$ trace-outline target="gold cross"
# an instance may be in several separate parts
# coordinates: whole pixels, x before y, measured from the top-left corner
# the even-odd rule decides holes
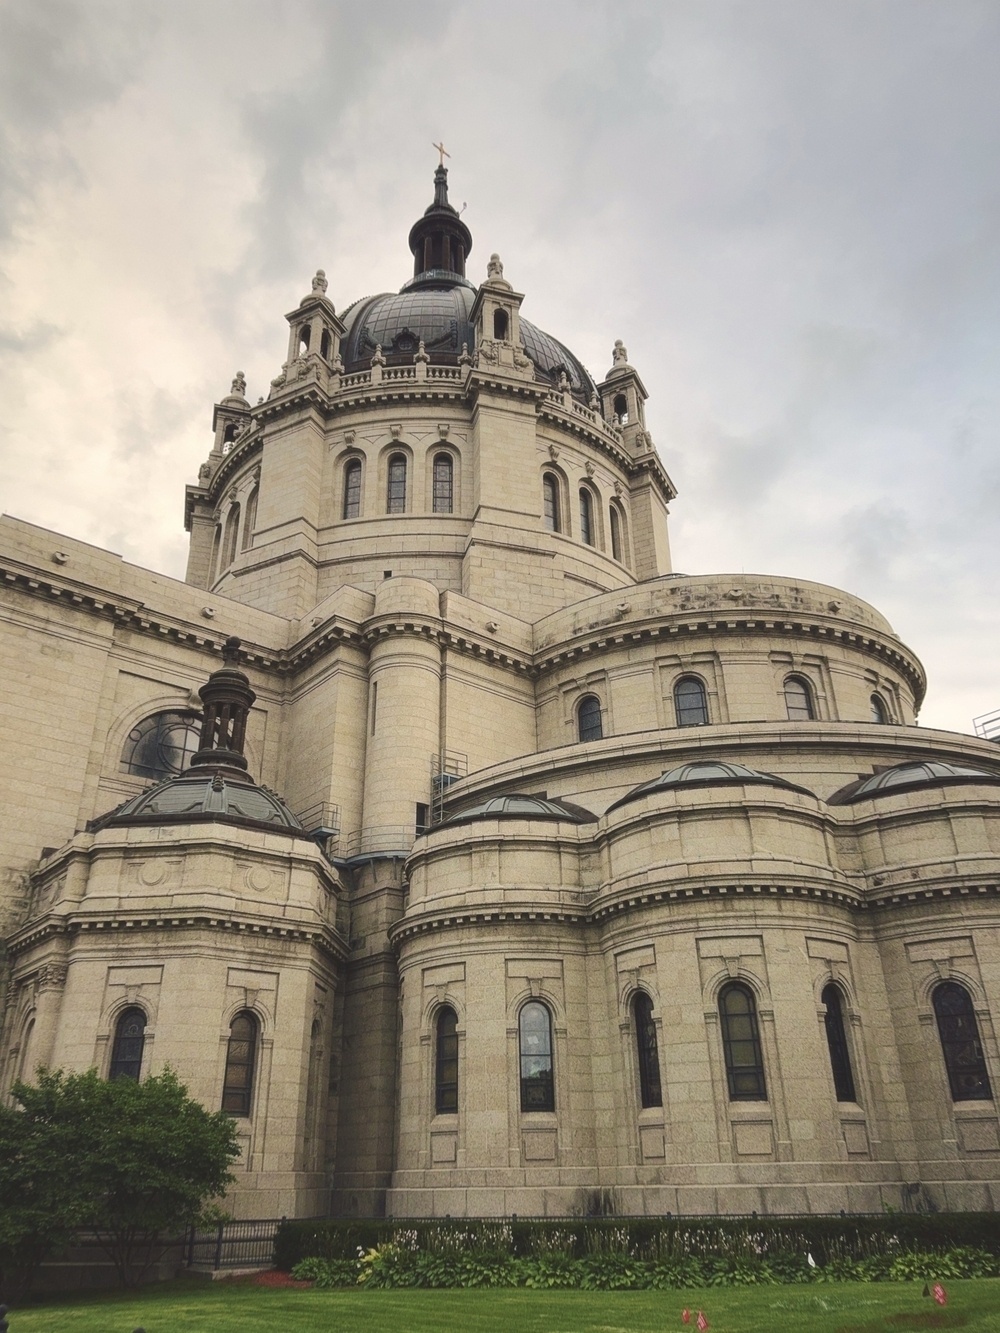
[[[439,165],[443,167],[444,163],[444,158],[452,155],[445,150],[443,143],[433,143],[432,146],[440,152],[440,160]]]

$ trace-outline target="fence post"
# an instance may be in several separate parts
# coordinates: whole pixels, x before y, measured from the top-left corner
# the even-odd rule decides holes
[[[216,1245],[214,1261],[214,1270],[217,1271],[221,1268],[221,1263],[223,1243],[224,1226],[224,1222],[219,1222],[218,1225]]]

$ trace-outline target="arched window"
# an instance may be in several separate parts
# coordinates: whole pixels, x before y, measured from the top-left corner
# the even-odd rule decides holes
[[[623,549],[620,518],[616,506],[612,504],[609,509],[609,522],[611,538],[612,555],[615,560],[621,563],[623,559]]]
[[[132,1007],[125,1010],[119,1018],[116,1027],[109,1073],[109,1079],[126,1078],[138,1081],[140,1077],[145,1037],[146,1015],[140,1007]]]
[[[435,1069],[435,1114],[453,1114],[458,1112],[458,1051],[457,1016],[453,1008],[445,1006],[438,1013],[436,1025]]]
[[[232,563],[236,555],[240,513],[240,507],[239,503],[233,503],[230,508],[226,523],[223,551],[222,570],[227,569]]]
[[[788,720],[814,720],[815,712],[811,690],[807,681],[797,676],[789,676],[784,683],[784,696]]]
[[[730,1100],[767,1100],[763,1062],[754,996],[747,986],[734,982],[723,988],[719,998],[721,1030]]]
[[[322,358],[329,360],[332,347],[332,340],[329,330],[324,329],[321,338],[321,346],[320,350]]]
[[[35,1020],[32,1016],[25,1025],[21,1039],[19,1057],[10,1080],[11,1084],[17,1080],[29,1082],[33,1071],[30,1065],[32,1040],[35,1024]]]
[[[674,698],[676,718],[676,726],[681,727],[708,725],[709,719],[706,693],[703,683],[697,677],[686,676],[678,680],[674,689]]]
[[[359,517],[361,510],[362,465],[360,460],[352,459],[346,465],[344,471],[344,490],[342,516],[345,520]]]
[[[551,1015],[547,1007],[539,1001],[530,1001],[522,1007],[519,1017],[520,1104],[522,1112],[543,1111],[555,1111],[554,1092]]]
[[[841,996],[838,987],[831,983],[824,988],[821,997],[824,1008],[824,1022],[837,1100],[844,1102],[856,1102],[856,1094],[844,1021]]]
[[[211,568],[211,578],[214,580],[221,573],[220,564],[222,533],[222,528],[221,524],[216,524],[214,535]]]
[[[586,695],[580,701],[577,708],[578,738],[581,742],[601,739],[603,735],[602,716],[600,701],[595,695]]]
[[[237,1116],[249,1116],[251,1110],[258,1029],[258,1021],[254,1015],[246,1010],[235,1015],[230,1026],[230,1035],[228,1041],[221,1110]]]
[[[222,450],[222,454],[228,454],[231,450],[235,441],[236,427],[236,423],[230,422],[225,426],[223,435]]]
[[[170,711],[156,714],[141,721],[129,732],[121,758],[121,770],[134,775],[157,780],[175,776],[187,769],[200,741],[200,719],[195,715]]]
[[[309,351],[311,332],[309,324],[301,326],[299,333],[299,354]]]
[[[546,529],[553,532],[558,532],[561,528],[559,505],[559,490],[557,478],[549,473],[545,473],[542,479],[544,519]]]
[[[501,309],[495,309],[493,319],[493,335],[496,340],[502,341],[506,341],[508,337],[508,329],[509,325],[507,312]]]
[[[628,423],[629,417],[627,398],[625,394],[619,394],[615,396],[613,407],[613,411],[620,425],[624,425]]]
[[[405,512],[406,504],[407,460],[403,454],[394,454],[389,458],[387,480],[387,514],[401,514]]]
[[[953,1101],[978,1100],[989,1100],[993,1097],[971,997],[964,987],[954,982],[944,982],[934,989],[932,1000]]]
[[[633,1000],[633,1019],[637,1050],[641,1105],[645,1107],[662,1107],[662,1099],[656,1027],[652,1015],[652,1000],[646,992],[638,991]]]
[[[870,706],[871,722],[878,724],[887,724],[890,720],[888,709],[882,697],[877,693],[873,693],[870,698]]]
[[[582,487],[579,494],[580,504],[580,535],[583,542],[588,545],[595,545],[593,498],[588,488]]]
[[[258,505],[258,488],[255,486],[250,493],[247,500],[241,549],[244,551],[250,548],[252,544]]]
[[[451,514],[453,510],[453,461],[450,455],[446,453],[440,453],[435,456],[433,463],[433,513]]]

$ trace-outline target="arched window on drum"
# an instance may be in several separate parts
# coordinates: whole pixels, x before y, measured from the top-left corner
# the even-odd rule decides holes
[[[230,1025],[221,1109],[235,1116],[247,1117],[251,1114],[259,1027],[257,1017],[249,1011],[244,1010],[237,1014]]]
[[[552,1027],[551,1014],[546,1004],[532,1000],[525,1004],[520,1011],[518,1024],[520,1077],[520,1106],[522,1112],[551,1112],[555,1110]]]
[[[637,991],[632,1002],[632,1012],[638,1064],[641,1107],[646,1108],[663,1106],[662,1097],[656,1026],[653,1017],[653,1007],[651,997],[644,991]]]
[[[109,1074],[109,1079],[127,1078],[136,1081],[140,1079],[145,1038],[146,1014],[140,1007],[134,1006],[125,1010],[119,1018],[116,1025]]]
[[[948,981],[934,988],[932,999],[943,1056],[953,1101],[992,1100],[991,1086],[972,999],[968,991],[958,983]]]
[[[443,1006],[437,1014],[435,1040],[435,1114],[457,1114],[459,1088],[457,1014],[451,1006]]]
[[[577,707],[577,718],[578,740],[582,742],[598,740],[602,739],[603,735],[602,713],[600,701],[595,695],[590,694],[583,697]]]
[[[743,983],[733,983],[724,987],[719,996],[720,1021],[729,1097],[733,1101],[743,1100],[762,1101],[767,1099],[765,1076],[755,1000],[752,991]]]

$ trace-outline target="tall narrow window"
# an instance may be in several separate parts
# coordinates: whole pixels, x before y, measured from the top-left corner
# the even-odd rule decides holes
[[[346,465],[344,471],[344,491],[342,516],[345,520],[360,517],[361,508],[362,463],[358,460],[352,459]]]
[[[662,1107],[662,1099],[656,1027],[652,1015],[652,1000],[646,992],[638,991],[633,999],[633,1015],[639,1074],[641,1106],[645,1107]]]
[[[675,685],[674,696],[677,727],[708,725],[709,718],[706,693],[703,683],[697,677],[687,676],[681,678]]]
[[[403,454],[394,454],[389,458],[388,465],[387,494],[387,514],[400,514],[405,512],[406,506],[407,461]]]
[[[627,397],[623,394],[617,394],[614,400],[613,407],[614,416],[616,416],[620,425],[624,425],[628,423],[629,417]]]
[[[601,705],[599,699],[593,695],[586,695],[580,702],[577,710],[578,732],[578,739],[582,742],[602,739],[603,734]]]
[[[436,1026],[435,1077],[435,1114],[453,1114],[458,1112],[458,1051],[457,1016],[453,1008],[446,1006],[439,1011]]]
[[[109,1075],[109,1079],[126,1078],[138,1081],[140,1077],[145,1037],[146,1015],[141,1008],[133,1007],[125,1010],[120,1017],[116,1026]]]
[[[611,538],[612,556],[617,562],[622,562],[623,556],[623,550],[621,530],[621,522],[617,508],[612,504],[609,509],[609,522]]]
[[[227,569],[232,563],[236,555],[240,513],[240,507],[238,503],[234,503],[231,507],[227,518],[224,542],[223,569]]]
[[[248,497],[245,516],[241,549],[245,551],[252,546],[258,503],[258,489],[255,485]]]
[[[249,1116],[251,1110],[258,1027],[258,1021],[252,1013],[244,1011],[236,1015],[230,1026],[222,1101],[222,1110],[237,1116]]]
[[[871,722],[879,724],[885,724],[889,722],[889,715],[887,707],[882,697],[878,693],[873,693],[870,699],[870,708]]]
[[[332,342],[329,330],[324,329],[322,333],[320,352],[323,358],[329,360],[332,348]]]
[[[219,576],[221,572],[221,566],[220,561],[222,542],[222,526],[220,522],[215,528],[212,556],[211,569],[211,575],[213,580]]]
[[[494,339],[501,341],[506,341],[508,336],[508,317],[506,312],[500,308],[494,311],[493,321],[494,329]]]
[[[990,1100],[993,1096],[971,997],[965,988],[953,982],[945,982],[935,988],[932,999],[953,1101],[978,1100]]]
[[[451,514],[453,510],[453,461],[450,455],[444,453],[440,453],[435,456],[433,464],[433,513]]]
[[[766,1088],[762,1055],[754,997],[749,988],[739,983],[733,983],[725,987],[720,994],[719,1002],[721,1030],[730,1100],[766,1100]]]
[[[784,683],[784,696],[788,720],[813,720],[816,716],[810,686],[803,678],[796,676],[789,676]]]
[[[520,1010],[519,1021],[520,1088],[520,1104],[522,1112],[555,1110],[553,1068],[551,1015],[547,1007],[538,1001],[530,1001]]]
[[[311,330],[309,325],[304,325],[300,328],[299,335],[299,353],[302,354],[309,350],[311,334]]]
[[[593,498],[588,488],[580,488],[580,530],[581,540],[588,545],[594,545],[594,521]]]
[[[549,473],[543,475],[543,505],[545,526],[547,530],[555,532],[560,531],[559,495],[557,478]]]
[[[824,1006],[824,1022],[837,1100],[843,1102],[856,1102],[856,1094],[844,1021],[841,996],[836,984],[829,984],[823,990],[821,1000]]]

